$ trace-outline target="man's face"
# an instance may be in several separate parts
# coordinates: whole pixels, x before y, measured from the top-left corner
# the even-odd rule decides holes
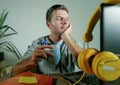
[[[57,10],[53,12],[52,15],[51,22],[49,22],[49,26],[51,33],[52,34],[56,36],[61,36],[62,33],[66,30],[69,25],[70,24],[69,19],[68,13],[64,10]]]

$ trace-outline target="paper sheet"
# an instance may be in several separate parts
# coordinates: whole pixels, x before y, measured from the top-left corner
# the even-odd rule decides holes
[[[37,79],[35,78],[37,77],[32,77],[20,76],[18,82],[19,83],[38,83]]]

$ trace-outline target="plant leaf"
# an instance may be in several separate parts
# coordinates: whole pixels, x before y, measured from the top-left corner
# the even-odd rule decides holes
[[[3,32],[2,30],[2,36],[4,37],[16,34],[18,34],[13,28],[7,25],[6,25],[2,27]],[[9,30],[12,30],[14,32],[10,33],[5,33]]]
[[[0,22],[0,30],[5,21],[8,14],[8,10],[6,13],[6,9],[5,11],[4,9],[1,15]]]
[[[15,53],[18,59],[20,59],[22,56],[16,47],[12,42],[8,41],[6,42],[4,42],[0,43],[0,46],[4,46],[10,50],[11,52]]]

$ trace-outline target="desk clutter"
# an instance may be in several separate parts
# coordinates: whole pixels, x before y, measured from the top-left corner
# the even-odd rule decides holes
[[[2,82],[0,82],[0,85],[22,85],[20,84],[29,85],[27,84],[34,85],[103,85],[101,80],[96,77],[97,76],[85,74],[81,81],[81,82],[74,84],[74,83],[80,79],[83,73],[82,71],[79,72],[71,73],[56,75],[58,74],[52,75],[48,75],[50,76],[46,75],[38,74],[30,72],[25,72],[18,75],[14,77],[12,77]]]
[[[50,76],[39,74],[34,73],[30,72],[26,72],[22,73],[17,75],[18,76],[8,78],[8,79],[1,82],[0,81],[0,85],[69,85],[66,80],[60,77],[58,77],[54,78],[54,76]]]
[[[96,77],[95,75],[85,74],[80,82],[76,83],[75,85],[103,85],[103,81]],[[71,85],[73,84],[74,85],[75,82],[77,82],[83,74],[82,70],[81,72],[71,73],[73,74],[67,75],[63,75],[64,78],[71,82]]]
[[[22,83],[21,84],[23,83],[30,84],[28,83],[33,84],[37,84],[38,82],[36,78],[37,77],[32,77],[20,76],[18,82],[18,83]]]
[[[12,67],[13,66],[5,66],[1,68],[0,69],[0,77],[3,77],[9,75],[11,71]]]

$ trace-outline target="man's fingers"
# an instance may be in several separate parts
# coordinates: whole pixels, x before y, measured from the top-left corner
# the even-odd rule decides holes
[[[37,52],[33,55],[35,56],[37,61],[41,61],[42,59],[46,59],[48,57],[53,57],[54,56],[51,52],[46,50],[41,50],[43,51],[35,51]]]
[[[37,50],[44,50],[46,48],[52,49],[53,47],[49,45],[39,45],[41,46],[37,46],[36,49]]]

